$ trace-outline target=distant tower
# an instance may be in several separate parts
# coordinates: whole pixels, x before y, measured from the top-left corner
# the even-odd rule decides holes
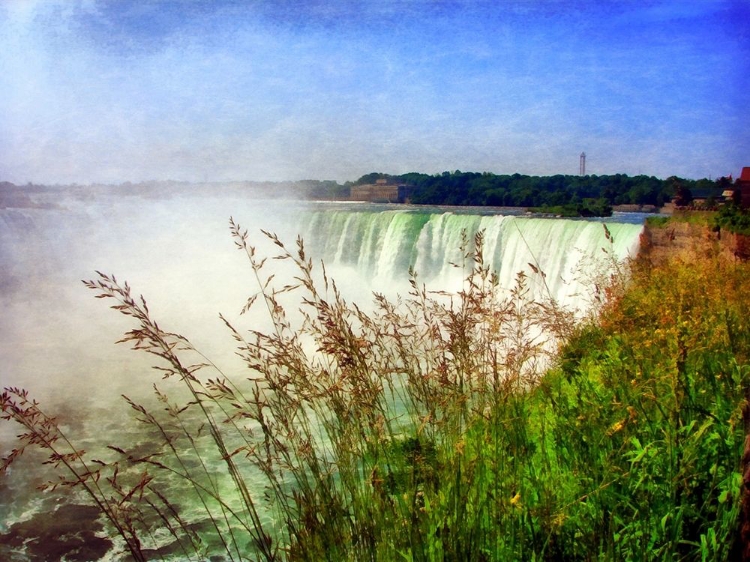
[[[580,176],[585,176],[586,174],[585,168],[586,166],[586,156],[585,152],[582,152],[580,156],[580,160],[579,173]]]

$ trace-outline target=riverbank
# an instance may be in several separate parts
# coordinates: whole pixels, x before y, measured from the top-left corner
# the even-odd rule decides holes
[[[743,261],[750,260],[750,236],[735,233],[716,227],[713,218],[715,213],[698,212],[694,213],[683,213],[669,217],[656,216],[645,220],[640,242],[639,258],[658,265],[663,263],[676,254],[703,255],[722,254],[725,259]]]

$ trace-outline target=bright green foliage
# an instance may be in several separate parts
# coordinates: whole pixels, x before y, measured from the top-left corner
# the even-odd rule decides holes
[[[610,301],[595,325],[581,327],[564,349],[560,368],[546,376],[532,394],[541,419],[547,420],[542,445],[552,459],[551,489],[563,495],[557,508],[560,528],[548,529],[554,559],[588,559],[595,551],[606,559],[699,559],[728,560],[737,532],[741,478],[738,472],[744,437],[741,408],[749,379],[746,365],[750,346],[746,322],[750,305],[744,292],[748,267],[695,256],[688,263],[676,259],[657,269],[637,267],[630,281],[619,293],[610,289]]]
[[[668,225],[673,218],[670,216],[665,216],[656,215],[647,217],[645,223],[650,228],[662,228]]]
[[[580,176],[576,175],[532,176],[518,174],[496,174],[488,172],[463,172],[458,170],[434,175],[411,173],[395,176],[373,172],[362,177],[355,184],[370,183],[382,178],[414,185],[415,189],[411,199],[416,204],[478,205],[533,207],[577,206],[584,200],[602,200],[605,205],[640,204],[661,206],[673,197],[677,188],[699,191],[716,198],[727,188],[725,178],[714,182],[707,179],[690,180],[673,177],[661,179],[651,176],[640,175],[631,177],[625,174]],[[585,207],[593,207],[589,202]]]
[[[750,235],[750,214],[747,210],[742,208],[735,204],[727,205],[720,208],[714,220],[715,226],[737,234]]]
[[[526,210],[532,212],[555,214],[554,215],[565,217],[585,217],[602,216],[607,217],[612,215],[613,210],[611,205],[603,198],[597,199],[584,199],[576,203],[569,203],[562,205],[535,207],[530,207]]]
[[[646,218],[646,224],[650,229],[659,228],[664,228],[679,224],[689,224],[712,229],[716,227],[716,217],[725,212],[727,207],[731,207],[731,205],[721,207],[719,212],[711,211],[685,211],[679,210],[670,215],[666,216],[653,215]]]

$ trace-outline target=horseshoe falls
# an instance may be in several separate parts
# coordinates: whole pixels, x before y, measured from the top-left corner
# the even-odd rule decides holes
[[[501,289],[511,290],[520,271],[528,275],[533,297],[551,297],[559,303],[582,311],[594,285],[610,267],[637,252],[642,225],[612,222],[555,219],[509,216],[388,210],[378,212],[356,211],[320,211],[309,214],[303,222],[301,234],[312,255],[335,272],[351,271],[345,277],[358,276],[375,290],[386,292],[406,280],[410,266],[417,272],[418,280],[434,290],[458,290],[471,266],[464,257],[463,240],[467,236],[471,247],[474,234],[481,231],[484,235],[484,259],[487,266],[498,274]]]
[[[374,290],[391,297],[408,290],[408,271],[412,267],[429,291],[454,291],[460,289],[470,268],[461,249],[462,238],[483,231],[485,264],[498,273],[501,290],[511,289],[519,272],[527,273],[533,297],[552,297],[563,305],[585,311],[594,284],[606,276],[609,266],[637,252],[642,224],[626,224],[621,216],[603,223],[595,221],[533,218],[493,214],[487,209],[455,209],[268,201],[242,197],[180,195],[169,197],[146,197],[99,194],[85,198],[54,192],[33,206],[0,207],[0,304],[5,312],[0,327],[0,366],[4,385],[17,385],[57,399],[57,388],[87,388],[86,392],[109,393],[116,384],[127,390],[136,357],[121,346],[114,346],[124,327],[79,284],[99,270],[129,282],[136,294],[144,294],[161,324],[192,339],[195,344],[219,356],[234,356],[232,342],[217,314],[235,316],[258,288],[245,258],[237,252],[226,225],[230,215],[246,229],[260,256],[273,256],[275,250],[259,230],[274,231],[292,250],[296,236],[303,237],[307,255],[317,264],[321,260],[346,299],[367,306]],[[296,274],[282,262],[268,259],[267,271],[283,284]],[[262,330],[267,317],[244,317],[245,321]],[[106,384],[89,384],[105,378]]]
[[[259,288],[245,257],[235,248],[226,225],[230,215],[248,230],[251,243],[258,246],[259,257],[274,255],[276,248],[261,236],[260,229],[275,232],[292,250],[295,237],[303,237],[307,254],[315,262],[322,260],[345,298],[367,308],[374,290],[391,297],[408,290],[408,269],[413,268],[428,290],[453,291],[460,289],[471,266],[461,249],[463,239],[483,231],[485,264],[498,273],[501,290],[510,290],[518,273],[527,273],[532,296],[550,296],[562,304],[585,311],[593,284],[617,261],[636,253],[642,226],[623,222],[621,217],[602,222],[506,216],[478,210],[264,201],[247,197],[176,195],[124,196],[107,193],[68,194],[60,190],[38,196],[29,203],[0,205],[0,307],[0,376],[2,385],[24,388],[62,418],[87,451],[103,443],[139,443],[142,438],[119,394],[142,400],[152,397],[152,384],[161,377],[152,371],[153,358],[113,343],[134,326],[126,318],[110,311],[79,282],[93,277],[95,269],[129,282],[134,294],[143,294],[160,327],[185,336],[229,376],[247,377],[245,366],[235,354],[235,344],[218,314],[239,322],[242,307]],[[40,495],[34,489],[44,476],[30,458],[0,490],[0,508],[7,517],[0,524],[0,539],[18,521],[27,521],[42,533],[49,522],[45,515],[59,508],[56,497]],[[292,280],[288,263],[268,259],[266,272],[283,284]],[[10,451],[17,428],[0,425],[0,449]],[[251,313],[241,317],[242,326],[262,330],[265,317]],[[77,498],[65,499],[73,510]]]

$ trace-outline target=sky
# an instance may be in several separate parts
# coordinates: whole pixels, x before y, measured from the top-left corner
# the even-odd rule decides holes
[[[544,175],[578,173],[580,152],[587,153],[587,173],[694,177],[737,176],[750,159],[750,0],[496,0],[491,2],[432,0],[141,0],[0,0],[0,180],[16,183],[115,183],[155,180],[215,181],[353,180],[374,170],[387,173],[463,171]]]

